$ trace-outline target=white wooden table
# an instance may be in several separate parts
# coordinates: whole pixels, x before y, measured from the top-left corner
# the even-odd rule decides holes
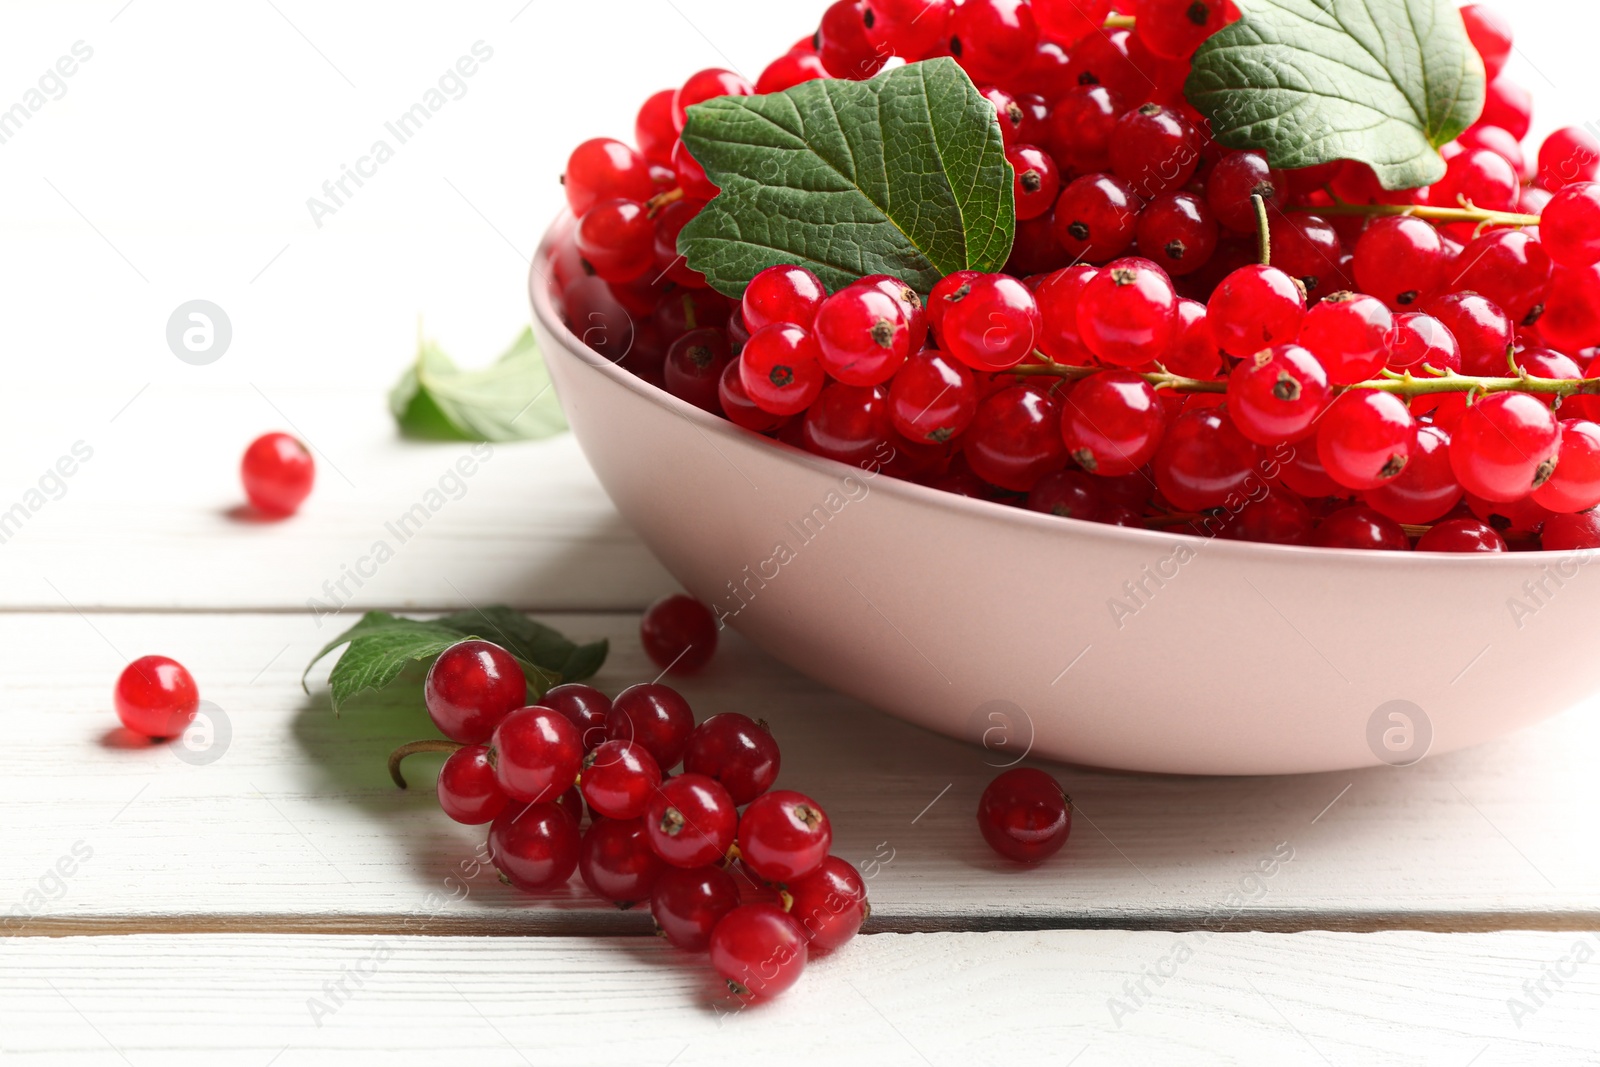
[[[95,53],[0,150],[8,386],[0,392],[0,511],[24,505],[0,546],[0,1060],[27,1064],[578,1063],[708,1063],[755,1057],[885,1063],[1600,1063],[1600,855],[1594,847],[1600,716],[1583,708],[1497,744],[1400,768],[1286,778],[1179,780],[1054,767],[1078,804],[1075,836],[1052,864],[1016,871],[986,853],[971,817],[995,756],[915,729],[806,681],[732,636],[709,671],[683,686],[700,716],[733,709],[766,716],[785,746],[784,780],[828,805],[841,853],[870,874],[871,933],[811,969],[779,1003],[739,1010],[703,967],[648,936],[648,915],[597,905],[580,888],[538,899],[510,890],[472,862],[483,835],[439,814],[420,758],[408,794],[390,786],[382,762],[393,744],[429,733],[423,710],[389,696],[331,714],[320,668],[307,696],[298,675],[315,648],[366,608],[430,610],[506,601],[579,638],[610,637],[614,650],[598,683],[611,691],[653,674],[635,639],[638,609],[673,585],[608,505],[571,438],[496,448],[492,460],[369,580],[327,591],[466,447],[398,441],[382,400],[408,355],[417,314],[466,362],[482,362],[520,328],[523,257],[560,198],[553,181],[567,146],[597,130],[626,134],[633,101],[701,65],[755,63],[804,30],[713,1],[392,7],[107,0],[0,10],[0,92],[17,94],[80,39]],[[212,763],[119,744],[110,689],[126,660],[155,651],[186,662],[232,732]],[[303,203],[480,38],[495,58],[361,194],[316,228]],[[298,431],[319,453],[319,487],[301,516],[279,526],[238,522],[237,458],[249,438],[274,427]],[[1553,0],[1519,10],[1522,76],[1540,92],[1543,127],[1592,115],[1595,74]],[[163,340],[170,310],[197,296],[223,305],[235,326],[230,353],[205,368],[179,363]],[[93,455],[62,483],[39,479],[80,440]],[[555,85],[593,85],[593,107],[547,103]],[[320,620],[307,601],[337,598],[342,614]]]

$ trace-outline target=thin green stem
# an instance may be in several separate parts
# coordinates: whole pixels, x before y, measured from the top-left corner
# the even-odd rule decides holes
[[[1252,193],[1250,197],[1256,216],[1258,243],[1258,259],[1261,266],[1270,266],[1271,256],[1270,228],[1264,199],[1260,194]]]
[[[1135,17],[1130,15],[1114,15],[1108,16],[1103,25],[1104,29],[1132,29],[1135,24]]]
[[[1339,203],[1331,205],[1293,205],[1286,210],[1313,213],[1325,216],[1411,216],[1443,222],[1464,222],[1503,226],[1537,226],[1540,222],[1539,215],[1476,208],[1469,203],[1459,208],[1425,205],[1391,204],[1359,204]]]

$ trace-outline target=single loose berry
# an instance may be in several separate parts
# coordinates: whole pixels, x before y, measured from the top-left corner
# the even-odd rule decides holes
[[[1135,193],[1146,200],[1183,186],[1193,174],[1200,160],[1201,137],[1197,130],[1176,111],[1154,103],[1147,103],[1125,113],[1117,122],[1110,141],[1110,159],[1113,172],[1126,181]]]
[[[1262,448],[1242,435],[1226,412],[1214,407],[1186,408],[1172,421],[1151,463],[1152,474],[1163,497],[1179,510],[1198,511],[1224,506],[1229,499],[1245,492],[1251,483],[1264,483],[1260,469],[1266,458]]]
[[[1484,104],[1476,125],[1489,125],[1504,129],[1519,141],[1525,138],[1530,130],[1533,105],[1532,92],[1502,74],[1489,81],[1484,90]]]
[[[806,451],[855,466],[869,465],[887,442],[891,429],[887,409],[887,392],[881,387],[864,387],[831,382],[822,392],[805,414],[800,426],[799,443]]]
[[[1393,326],[1393,316],[1381,300],[1365,294],[1337,292],[1319,301],[1306,312],[1299,331],[1299,343],[1316,356],[1326,370],[1329,381],[1336,385],[1348,385],[1365,380],[1377,372],[1385,363],[1389,353],[1387,342]]]
[[[1309,432],[1331,397],[1329,377],[1321,362],[1311,351],[1301,345],[1287,344],[1264,349],[1241,361],[1228,377],[1228,413],[1243,436],[1259,444],[1275,444],[1299,439]]]
[[[644,815],[663,778],[661,770],[653,756],[640,744],[627,740],[610,740],[600,745],[584,757],[579,784],[581,795],[596,814],[609,819],[633,819]]]
[[[867,38],[877,46],[886,46],[895,54],[912,63],[929,55],[947,38],[949,21],[955,6],[952,0],[865,0],[862,6]]]
[[[636,741],[649,751],[663,772],[669,770],[680,762],[694,725],[693,715],[687,701],[671,687],[655,683],[633,685],[617,695],[607,718],[607,733],[610,740]]]
[[[1372,489],[1400,475],[1406,466],[1416,434],[1416,423],[1405,402],[1396,396],[1370,389],[1353,389],[1340,395],[1317,423],[1317,454],[1328,475],[1347,488],[1361,490]]]
[[[449,739],[466,744],[484,744],[506,716],[526,703],[527,687],[524,672],[514,656],[498,645],[477,639],[470,639],[451,646],[439,655],[430,668],[424,686],[424,703],[434,724]]]
[[[1387,364],[1392,369],[1416,368],[1420,370],[1431,366],[1436,371],[1459,370],[1461,362],[1459,347],[1453,335],[1439,320],[1424,312],[1408,312],[1393,316],[1392,327],[1387,338],[1388,355]]]
[[[1171,338],[1177,296],[1166,273],[1148,260],[1131,257],[1111,262],[1084,286],[1077,305],[1077,329],[1085,347],[1104,362],[1127,367],[1140,366],[1158,358]]]
[[[584,882],[595,895],[625,909],[650,898],[654,884],[665,866],[649,847],[643,819],[622,820],[602,818],[595,821],[584,834],[579,848],[577,867]]]
[[[1074,260],[1102,263],[1122,254],[1129,246],[1135,235],[1138,214],[1144,205],[1128,181],[1112,174],[1092,173],[1076,178],[1065,186],[1051,214],[1053,231],[1063,250]]]
[[[733,877],[726,871],[716,866],[682,869],[668,866],[658,874],[651,893],[651,911],[657,930],[675,947],[700,953],[709,947],[713,930],[722,917],[739,905],[739,891]]]
[[[1357,241],[1353,253],[1354,278],[1363,291],[1377,297],[1393,310],[1414,309],[1444,283],[1446,263],[1444,243],[1437,229],[1425,220],[1407,216],[1391,216],[1374,219]]]
[[[1563,419],[1560,424],[1560,441],[1555,469],[1547,481],[1532,493],[1534,502],[1555,513],[1570,513],[1588,510],[1600,503],[1600,424],[1584,419]]]
[[[1214,339],[1223,351],[1242,358],[1271,345],[1295,340],[1305,313],[1305,298],[1300,284],[1285,272],[1271,266],[1250,265],[1234,271],[1219,284],[1207,303],[1207,317]]]
[[[1065,170],[1089,174],[1108,171],[1110,167],[1110,142],[1117,121],[1126,109],[1123,99],[1113,90],[1098,84],[1075,85],[1052,108],[1047,129],[1046,147]]]
[[[828,295],[822,284],[812,272],[805,268],[792,265],[780,265],[767,268],[756,274],[747,285],[741,299],[741,310],[745,324],[752,333],[774,323],[789,323],[809,330],[823,301]]]
[[[733,360],[725,331],[713,328],[689,330],[673,342],[668,349],[663,368],[663,382],[668,392],[706,411],[721,415],[719,386],[723,373]]]
[[[747,430],[759,433],[765,433],[777,429],[787,421],[788,417],[769,413],[756,406],[745,389],[740,373],[740,363],[736,358],[726,366],[718,384],[718,396],[722,411],[729,420]]]
[[[1540,226],[1541,243],[1552,260],[1564,267],[1581,268],[1600,262],[1600,184],[1584,183],[1566,186],[1552,198],[1542,211]]]
[[[934,328],[941,348],[974,370],[997,371],[1007,369],[1023,360],[1035,347],[1042,325],[1038,306],[1032,293],[1019,280],[1003,274],[980,274],[953,290],[937,297],[943,301]]]
[[[764,793],[751,802],[740,818],[737,839],[743,862],[761,877],[774,882],[788,882],[801,878],[818,868],[827,855],[832,841],[831,824],[820,806],[807,796],[790,789]]]
[[[1462,487],[1469,493],[1496,502],[1516,502],[1545,484],[1555,470],[1561,431],[1555,415],[1541,401],[1526,393],[1502,392],[1483,397],[1468,407],[1453,435],[1451,451],[1452,466]]]
[[[1459,10],[1470,42],[1483,60],[1486,78],[1492,81],[1497,77],[1509,58],[1512,49],[1513,35],[1509,22],[1493,8],[1485,4],[1467,4]]]
[[[868,35],[862,4],[855,0],[836,0],[824,12],[814,40],[816,52],[826,71],[833,77],[854,80],[865,80],[876,74],[893,54],[889,49],[874,42]]]
[[[617,198],[642,202],[651,198],[657,191],[648,160],[626,144],[609,138],[594,138],[579,145],[570,155],[562,180],[567,201],[574,215],[580,218],[601,200]]]
[[[1086,471],[1103,476],[1125,475],[1141,469],[1157,451],[1167,421],[1154,388],[1136,373],[1110,370],[1093,374],[1073,386],[1062,406],[1061,433],[1070,458]]]
[[[759,95],[781,92],[808,81],[831,77],[820,56],[814,53],[790,52],[779,57],[765,67],[755,83],[755,91]]]
[[[748,804],[769,789],[778,776],[781,763],[779,747],[766,727],[742,714],[727,712],[712,716],[693,729],[683,756],[683,770],[688,774],[707,776],[720,782],[728,791],[737,806]]]
[[[1365,550],[1408,551],[1412,548],[1410,542],[1399,524],[1370,508],[1362,505],[1355,505],[1338,510],[1324,518],[1313,533],[1311,543],[1318,547]]]
[[[509,805],[493,820],[488,838],[488,846],[491,859],[506,881],[518,888],[531,891],[550,888],[567,882],[577,866],[580,843],[580,833],[576,822],[554,802]]]
[[[1014,768],[999,775],[985,788],[978,807],[977,820],[984,839],[994,851],[1006,858],[1022,863],[1038,863],[1059,851],[1070,835],[1072,803],[1054,777],[1032,768]]]
[[[1055,203],[1061,188],[1061,171],[1055,160],[1043,149],[1030,144],[1016,144],[1006,149],[1006,159],[1014,169],[1014,194],[1016,217],[1020,221],[1036,218],[1049,212]]]
[[[605,741],[605,720],[611,708],[611,700],[600,690],[581,683],[566,683],[551,688],[538,701],[539,705],[561,712],[579,730],[585,751],[591,751]]]
[[[674,594],[660,598],[647,608],[641,620],[640,631],[641,644],[652,661],[664,671],[677,674],[689,674],[699,671],[710,661],[717,647],[717,624],[709,608],[688,594]]]
[[[721,861],[734,843],[739,817],[735,802],[726,788],[713,778],[685,772],[669,780],[656,789],[643,819],[650,847],[663,861],[676,867],[693,868]]]
[[[674,95],[672,109],[674,128],[682,132],[686,121],[688,107],[720,96],[747,96],[753,93],[754,89],[747,80],[732,71],[716,68],[708,68],[691,75]]]
[[[813,951],[831,951],[841,947],[855,936],[870,913],[865,882],[854,866],[841,858],[829,855],[815,872],[788,885],[791,902],[788,914],[803,929]]]
[[[851,285],[823,300],[812,327],[824,370],[837,381],[856,386],[874,386],[888,380],[903,364],[910,351],[910,329],[898,302],[877,289]]]
[[[599,201],[580,218],[574,237],[579,252],[597,276],[610,283],[624,283],[637,280],[653,269],[655,260],[655,224],[640,201],[613,198]]]
[[[1031,56],[1038,40],[1038,29],[1028,0],[967,0],[956,9],[949,22],[949,51],[975,79],[990,81],[1009,74],[1021,67]]]
[[[1060,404],[1037,390],[1026,386],[1013,386],[996,391],[981,402],[976,417],[963,438],[965,458],[974,472],[986,482],[1017,492],[1028,492],[1047,473],[1064,465],[1067,451],[1060,435]]]
[[[1269,212],[1280,210],[1288,192],[1287,182],[1282,173],[1271,169],[1262,153],[1254,151],[1236,151],[1224,156],[1209,173],[1206,180],[1206,199],[1218,224],[1237,233],[1254,234],[1259,226],[1252,196],[1261,196]]]
[[[1463,250],[1449,282],[1449,288],[1477,292],[1500,307],[1512,321],[1530,326],[1542,316],[1552,271],[1552,261],[1539,240],[1522,231],[1501,229],[1487,232],[1470,242]]]
[[[807,959],[807,941],[798,924],[776,905],[762,903],[740,905],[722,917],[712,932],[709,949],[711,963],[736,995],[763,998],[775,996],[793,985],[803,972]]]
[[[1066,47],[1090,35],[1100,33],[1113,5],[1112,0],[1033,0],[1033,11],[1042,34]]]
[[[1097,479],[1082,470],[1057,470],[1044,476],[1029,493],[1026,504],[1030,510],[1063,518],[1073,518],[1085,521],[1100,521],[1109,508]]]
[[[677,91],[673,89],[665,89],[652,94],[640,108],[635,123],[635,141],[641,154],[654,163],[670,166],[672,148],[679,135],[673,121],[672,104]]]
[[[1054,271],[1043,279],[1034,291],[1036,303],[1040,310],[1041,328],[1036,346],[1054,361],[1066,363],[1081,363],[1090,361],[1077,326],[1077,310],[1083,290],[1098,273],[1100,268],[1080,264]]]
[[[478,825],[491,822],[505,807],[509,800],[497,783],[487,746],[471,745],[457,750],[448,757],[440,770],[436,785],[440,806],[448,817],[463,824]]]
[[[114,707],[125,728],[148,738],[163,739],[181,736],[197,712],[199,705],[198,687],[184,665],[165,656],[149,655],[134,660],[121,672],[114,690]]]
[[[1206,305],[1194,300],[1180,297],[1175,306],[1173,338],[1161,362],[1170,372],[1203,380],[1220,380],[1224,375],[1226,358],[1217,344],[1209,325]]]
[[[775,415],[793,415],[805,410],[817,397],[826,381],[815,339],[807,330],[789,323],[775,323],[754,331],[742,350],[739,360],[741,382],[751,400],[762,410]]]
[[[1445,326],[1455,339],[1459,348],[1462,372],[1471,375],[1500,376],[1509,373],[1508,355],[1514,339],[1514,324],[1500,307],[1479,294],[1471,292],[1453,292],[1431,300],[1422,308]]]
[[[260,436],[247,448],[241,461],[241,477],[247,497],[254,508],[269,516],[284,516],[294,513],[309,495],[314,482],[315,466],[311,453],[296,437],[280,432],[273,432]]]
[[[1136,242],[1140,253],[1171,275],[1179,276],[1192,273],[1205,265],[1214,253],[1218,238],[1217,225],[1204,201],[1188,192],[1169,192],[1156,197],[1141,211],[1136,224]]]
[[[560,797],[574,783],[584,758],[583,743],[578,729],[561,713],[544,707],[530,706],[511,712],[494,730],[491,742],[491,758],[500,787],[511,799],[524,803],[535,803]]]
[[[1441,522],[1431,527],[1416,543],[1416,551],[1423,552],[1492,553],[1508,551],[1508,546],[1502,537],[1488,524],[1472,518],[1461,517]]]
[[[1555,192],[1574,182],[1593,182],[1600,173],[1600,142],[1589,130],[1576,127],[1564,127],[1551,132],[1541,144],[1538,155],[1538,174],[1541,184],[1548,190]]]
[[[1451,466],[1449,452],[1451,437],[1446,429],[1433,425],[1420,425],[1418,429],[1405,467],[1400,475],[1366,492],[1363,498],[1369,506],[1398,523],[1419,525],[1434,522],[1450,512],[1461,499],[1462,491]]]

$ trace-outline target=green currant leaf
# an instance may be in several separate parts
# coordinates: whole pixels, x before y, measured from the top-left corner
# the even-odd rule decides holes
[[[434,342],[420,343],[417,358],[391,392],[390,407],[406,436],[430,439],[488,441],[496,442],[545,438],[568,428],[531,329],[526,329],[496,362],[481,370],[462,371]]]
[[[722,293],[737,298],[750,278],[766,267],[792,262],[812,269],[831,290],[875,272],[895,275],[925,294],[941,276],[960,269],[999,271],[1010,253],[1015,227],[1012,168],[1007,164],[996,114],[955,61],[947,57],[900,67],[867,81],[817,79],[771,95],[717,98],[690,108],[682,140],[721,192],[680,233],[678,251]]]
[[[1385,189],[1415,188],[1439,180],[1446,168],[1437,150],[1464,130],[1481,114],[1484,98],[1484,67],[1468,39],[1454,0],[1236,0],[1244,16],[1209,38],[1197,52],[1184,90],[1189,101],[1210,119],[1213,137],[1226,147],[1263,149],[1274,168],[1300,168],[1344,158],[1371,164]]]

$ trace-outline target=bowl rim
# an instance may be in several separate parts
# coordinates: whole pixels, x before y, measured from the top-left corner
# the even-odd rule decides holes
[[[1130,546],[1209,546],[1208,555],[1254,559],[1365,561],[1368,565],[1388,568],[1433,567],[1525,569],[1533,559],[1553,560],[1574,557],[1583,562],[1600,557],[1600,549],[1531,550],[1500,553],[1462,553],[1351,549],[1241,541],[1191,533],[1120,526],[1046,514],[925,486],[881,472],[873,473],[873,492],[884,492],[927,507],[946,507],[990,523],[1028,527],[1056,536],[1082,537]],[[563,226],[572,222],[571,209],[563,207],[544,232],[530,263],[528,286],[531,306],[541,326],[562,342],[566,354],[634,393],[692,424],[699,432],[750,446],[758,438],[783,458],[836,478],[863,475],[861,468],[809,452],[742,427],[725,418],[703,410],[642,379],[594,351],[573,333],[555,307],[552,295],[554,280],[540,269],[550,260],[550,247]]]

